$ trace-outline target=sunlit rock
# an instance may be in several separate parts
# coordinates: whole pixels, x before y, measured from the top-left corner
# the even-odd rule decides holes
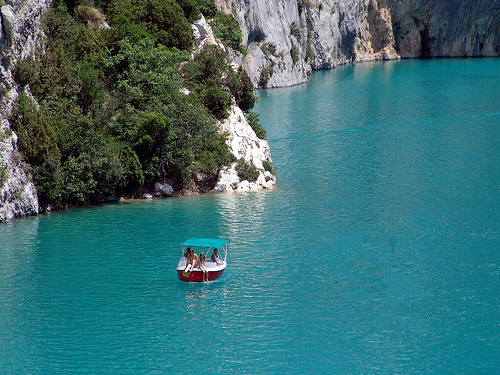
[[[165,184],[159,183],[161,182],[157,182],[154,184],[155,190],[155,192],[163,196],[171,196],[173,192],[173,187],[170,185],[165,183]]]
[[[491,0],[464,1],[404,0],[296,0],[289,1],[273,0],[216,0],[218,9],[235,17],[239,22],[243,36],[243,43],[247,48],[247,53],[242,60],[255,86],[267,88],[293,85],[307,81],[307,75],[311,70],[330,69],[342,64],[364,61],[416,57],[500,56],[500,2]]]
[[[249,124],[244,114],[239,107],[234,105],[231,109],[229,117],[225,120],[219,122],[220,131],[228,135],[227,140],[230,150],[237,159],[243,159],[247,162],[251,163],[256,167],[259,172],[259,176],[255,182],[241,181],[236,170],[237,163],[233,163],[230,168],[224,168],[219,174],[219,180],[213,191],[219,192],[242,191],[256,190],[266,188],[270,188],[276,184],[276,178],[269,171],[265,171],[263,161],[273,162],[267,140],[259,139]]]

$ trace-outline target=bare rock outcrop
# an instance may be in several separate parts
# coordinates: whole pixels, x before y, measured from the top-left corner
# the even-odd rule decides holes
[[[233,163],[230,167],[224,168],[219,174],[219,179],[213,191],[218,192],[245,191],[258,190],[276,185],[276,177],[264,169],[263,161],[272,162],[269,146],[267,141],[259,138],[248,122],[243,112],[237,105],[233,104],[227,119],[218,122],[220,132],[227,134],[227,143],[232,154],[238,159],[243,159],[247,162],[252,164],[259,170],[259,177],[254,181],[250,182],[245,180],[241,180],[236,170],[237,163]],[[192,25],[195,38],[195,48],[202,49],[204,45],[216,44],[224,48],[213,36],[213,32],[210,26],[203,17]],[[232,67],[237,69],[237,65]]]
[[[11,220],[15,217],[37,214],[39,209],[37,193],[34,185],[27,176],[17,147],[17,135],[9,129],[8,120],[2,120],[0,126],[0,222]]]
[[[247,48],[247,54],[243,60],[243,64],[247,69],[256,87],[263,87],[267,88],[293,85],[307,81],[307,77],[311,70],[328,69],[351,62],[381,59],[395,59],[400,58],[395,49],[396,44],[392,30],[391,7],[385,0],[294,0],[287,2],[276,0],[216,0],[219,10],[233,15],[239,21],[243,36],[243,42]]]
[[[242,60],[256,87],[269,87],[289,86],[307,81],[307,75],[311,70],[328,69],[347,63],[371,60],[430,57],[500,56],[500,2],[496,0],[296,0],[289,1],[271,0],[215,0],[219,10],[232,15],[239,21],[248,53]]]
[[[475,1],[461,0],[390,0],[392,19],[397,51],[401,57],[409,58],[416,57],[463,57],[500,56],[500,1],[494,0],[479,0]]]
[[[272,162],[269,146],[267,141],[259,138],[248,123],[244,114],[239,107],[233,104],[229,117],[219,123],[220,131],[228,134],[227,142],[231,152],[235,155],[237,159],[244,159],[246,162],[254,164],[259,172],[259,176],[256,180],[251,182],[240,179],[236,170],[237,163],[234,163],[228,168],[223,169],[219,174],[219,181],[213,190],[216,192],[247,191],[273,187],[276,183],[276,177],[264,169],[263,161]]]
[[[36,188],[26,172],[17,147],[17,135],[10,129],[10,125],[7,119],[13,102],[18,94],[18,88],[13,80],[12,71],[18,61],[34,53],[41,30],[40,26],[41,16],[51,5],[51,0],[12,0],[0,7],[0,127],[0,222],[9,220],[15,217],[38,214],[39,206]]]
[[[305,50],[304,46],[306,39],[305,15],[297,13],[297,1],[267,0],[216,0],[219,10],[232,15],[238,20],[243,36],[243,43],[247,49],[247,53],[243,60],[243,64],[253,81],[255,87],[276,87],[293,85],[307,82],[307,75],[311,70],[309,65],[305,63]]]

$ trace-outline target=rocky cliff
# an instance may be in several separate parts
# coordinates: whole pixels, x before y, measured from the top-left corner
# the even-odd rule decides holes
[[[257,168],[259,175],[256,181],[249,182],[245,180],[241,180],[236,170],[237,163],[233,163],[232,165],[221,170],[219,174],[219,179],[213,191],[218,192],[249,191],[273,187],[276,183],[276,177],[264,168],[263,162],[267,161],[272,163],[270,148],[266,140],[258,138],[255,132],[249,124],[243,112],[237,105],[233,104],[227,119],[218,122],[220,132],[227,134],[227,143],[230,150],[237,159],[244,159],[247,163],[251,163]],[[203,17],[192,25],[195,38],[195,49],[202,49],[205,45],[214,44],[218,44],[220,48],[225,49],[225,47],[215,39],[212,29]]]
[[[245,56],[233,51],[232,55],[235,62],[244,64],[252,79],[255,87],[276,87],[305,83],[311,70],[328,69],[343,64],[367,60],[432,57],[500,56],[500,0],[231,0],[215,0],[219,10],[234,16],[240,23],[247,52]],[[17,147],[17,135],[11,131],[7,118],[13,101],[19,93],[12,76],[12,70],[18,60],[32,55],[41,32],[40,23],[41,16],[50,6],[52,0],[0,0],[0,222],[19,216],[35,214],[39,211],[36,189],[26,172]],[[274,184],[274,176],[263,170],[262,161],[271,161],[268,143],[257,138],[238,109],[233,107],[231,115],[227,121],[220,124],[222,130],[231,132],[230,145],[236,155],[254,163],[260,171],[256,186],[239,181],[233,167],[223,172],[216,190],[223,191],[268,187]],[[200,40],[205,39],[204,30],[198,29]]]
[[[276,183],[276,178],[271,172],[265,170],[263,162],[267,161],[272,162],[270,149],[267,140],[259,139],[248,123],[244,114],[239,107],[233,106],[231,110],[230,115],[227,119],[219,123],[221,131],[228,134],[228,144],[232,153],[239,159],[243,159],[247,162],[251,162],[257,169],[259,173],[258,178],[254,181],[250,182],[245,180],[241,180],[236,170],[237,163],[233,163],[229,168],[224,168],[219,174],[219,180],[214,189],[215,192],[247,191],[264,189],[273,187]]]
[[[392,11],[393,29],[397,51],[401,57],[465,57],[500,56],[500,0],[494,0],[392,0],[387,2]]]
[[[2,5],[0,9],[0,114],[0,222],[19,216],[36,214],[39,208],[36,189],[26,172],[17,147],[17,135],[11,131],[9,123],[6,118],[10,111],[12,102],[18,95],[17,88],[13,81],[12,70],[18,60],[33,54],[40,31],[40,22],[42,13],[50,7],[51,0],[12,0],[6,2],[0,1]]]
[[[38,214],[39,206],[36,188],[26,172],[26,166],[21,157],[17,143],[18,137],[11,129],[8,119],[12,104],[19,94],[19,89],[13,80],[13,70],[19,60],[34,54],[38,39],[42,33],[40,24],[42,14],[50,8],[52,0],[10,0],[7,4],[0,0],[1,9],[0,26],[0,192],[0,222],[6,221],[15,217]],[[262,161],[271,161],[270,151],[267,142],[258,138],[239,108],[233,104],[229,118],[219,123],[220,131],[227,133],[230,148],[237,158],[242,158],[254,164],[258,170],[259,176],[255,182],[240,181],[235,169],[236,163],[221,172],[219,184],[215,188],[216,192],[241,191],[272,187],[275,182],[275,177],[264,169]],[[196,48],[203,48],[203,45],[217,43],[207,22],[203,18],[193,25]],[[171,195],[173,191],[171,185],[156,183],[155,188],[155,195]]]
[[[341,64],[371,60],[422,57],[500,56],[500,0],[290,0],[215,0],[220,11],[233,15],[239,21],[248,52],[242,59],[256,87],[270,87],[289,86],[307,81],[307,74],[310,70],[329,69]]]

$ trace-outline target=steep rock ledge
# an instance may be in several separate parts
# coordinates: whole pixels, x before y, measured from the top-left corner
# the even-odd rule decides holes
[[[297,1],[267,0],[215,0],[220,11],[231,14],[238,20],[243,36],[243,43],[248,51],[242,59],[242,63],[252,79],[255,87],[276,87],[293,85],[307,82],[307,75],[310,71],[309,65],[305,64],[305,50],[303,46],[306,40],[305,27],[305,15],[297,12]],[[303,24],[301,32],[291,33],[291,27],[299,28]]]
[[[250,164],[250,162],[259,170],[259,177],[254,181],[250,182],[245,180],[241,180],[236,170],[237,163],[233,163],[229,168],[224,168],[219,174],[219,179],[212,192],[225,192],[259,190],[265,188],[270,188],[276,184],[276,178],[269,171],[265,171],[263,161],[272,162],[268,141],[258,138],[255,132],[249,124],[243,112],[237,105],[233,104],[230,111],[228,118],[222,121],[218,121],[219,132],[227,134],[227,143],[232,154],[238,159],[243,159]],[[213,34],[212,28],[206,21],[203,17],[192,25],[195,37],[195,49],[202,49],[205,45],[216,44],[224,50],[224,45],[218,43]]]
[[[38,213],[38,200],[35,186],[29,179],[24,171],[24,166],[21,161],[19,152],[17,148],[17,135],[11,131],[7,120],[2,120],[0,126],[0,166],[0,222],[7,221],[19,216],[32,215]]]
[[[423,57],[463,57],[500,56],[500,0],[478,0],[473,2],[466,0],[391,0],[390,4],[397,52],[404,58]]]
[[[342,64],[370,60],[430,57],[500,56],[500,0],[478,0],[472,3],[467,0],[294,0],[290,1],[270,0],[215,0],[219,10],[232,15],[239,21],[243,34],[243,43],[248,47],[247,55],[241,58],[256,87],[272,87],[289,86],[307,81],[307,75],[311,70],[330,69]]]
[[[243,42],[247,47],[247,55],[243,57],[243,64],[247,69],[256,87],[268,88],[294,85],[306,82],[308,74],[313,70],[328,69],[351,62],[381,59],[397,59],[391,21],[391,7],[381,0],[294,0],[287,2],[277,0],[216,0],[219,10],[231,14],[239,21],[243,36]]]
[[[9,123],[6,118],[11,108],[12,103],[18,95],[17,89],[12,76],[12,70],[17,61],[30,55],[34,52],[40,31],[40,21],[43,13],[51,6],[51,0],[11,0],[0,8],[0,138],[0,222],[9,220],[15,217],[38,214],[39,207],[36,188],[26,173],[17,148],[17,135],[11,131]]]
[[[259,176],[255,182],[243,181],[239,178],[236,169],[237,163],[233,163],[230,168],[223,169],[219,174],[219,180],[213,191],[216,192],[247,191],[273,187],[276,183],[276,177],[269,172],[264,170],[263,161],[267,161],[272,162],[269,146],[267,141],[259,138],[248,123],[243,113],[239,107],[233,105],[229,118],[219,123],[221,131],[228,134],[228,144],[232,153],[239,159],[242,158],[247,162],[253,163],[259,172]]]

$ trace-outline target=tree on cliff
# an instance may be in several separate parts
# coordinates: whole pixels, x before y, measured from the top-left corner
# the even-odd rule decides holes
[[[216,13],[215,5],[207,0],[95,0],[96,9],[85,1],[59,0],[44,18],[44,30],[47,36],[44,48],[40,48],[34,57],[19,62],[15,74],[16,80],[36,101],[26,94],[20,95],[14,107],[11,121],[14,129],[20,136],[19,146],[24,158],[29,165],[42,202],[61,204],[87,203],[114,194],[132,194],[140,187],[162,179],[172,181],[176,190],[186,188],[196,174],[211,183],[200,184],[199,189],[208,189],[216,181],[219,170],[234,159],[216,125],[216,120],[225,118],[233,97],[244,109],[249,110],[255,102],[248,75],[242,70],[235,73],[222,51],[211,48],[190,60],[193,37],[190,21],[199,17],[200,9]],[[184,86],[192,89],[191,95],[182,94]]]

